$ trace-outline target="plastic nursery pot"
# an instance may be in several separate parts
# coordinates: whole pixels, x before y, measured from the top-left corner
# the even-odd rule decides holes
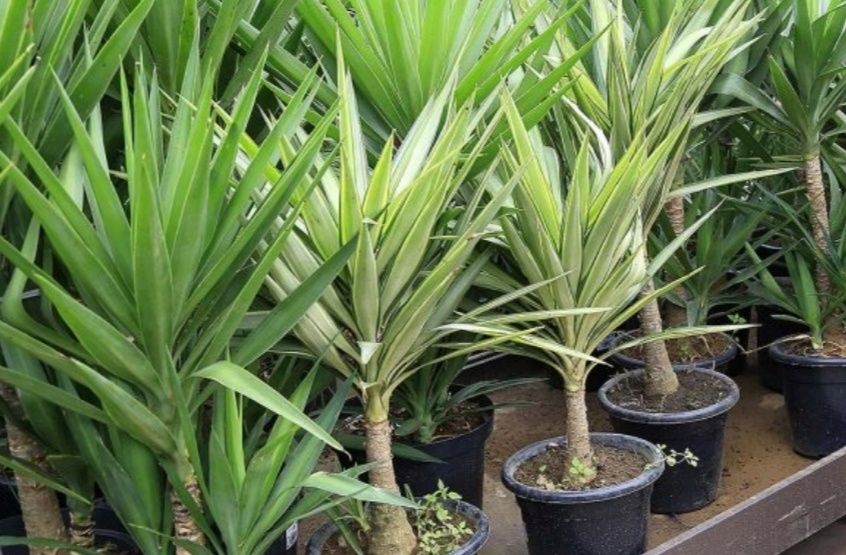
[[[490,533],[490,524],[488,518],[482,510],[464,501],[443,501],[444,505],[451,511],[460,515],[469,521],[469,526],[474,530],[474,534],[457,550],[452,551],[449,555],[473,555],[478,553],[488,540]],[[317,529],[309,539],[306,549],[306,555],[322,555],[324,547],[337,533],[337,529],[333,522],[328,522]]]
[[[286,531],[265,553],[265,555],[297,555],[299,528],[297,523],[295,523],[286,530]]]
[[[725,351],[713,357],[703,358],[692,362],[680,363],[673,363],[673,367],[676,371],[694,368],[713,370],[728,375],[734,375],[731,371],[731,363],[737,356],[739,352],[738,346],[732,341],[728,345]],[[629,356],[623,353],[617,353],[610,356],[609,360],[621,371],[641,369],[644,365],[643,361]],[[619,342],[625,340],[625,336],[622,334],[612,337],[615,345]]]
[[[733,310],[733,307],[729,305],[718,305],[712,308],[712,312],[716,314],[723,312],[733,313],[738,315],[743,318],[746,322],[751,322],[752,318],[752,307],[745,307],[739,310]],[[747,357],[739,353],[729,363],[726,373],[732,376],[736,376],[745,370],[747,366]],[[745,346],[749,345],[750,329],[741,329],[733,333],[736,345]],[[707,323],[710,325],[731,325],[733,323],[727,314],[708,316]]]
[[[784,313],[783,309],[770,305],[758,305],[756,310],[759,325],[758,332],[758,347],[765,347],[784,337],[808,331],[806,327],[797,323],[774,318],[775,314]],[[770,358],[768,348],[758,351],[758,358],[759,376],[761,384],[774,391],[781,392],[783,384],[783,376],[782,367]]]
[[[642,474],[631,480],[611,486],[581,491],[551,491],[518,482],[515,476],[521,464],[544,453],[553,444],[566,445],[566,437],[558,437],[534,443],[520,450],[507,460],[502,471],[502,482],[516,497],[521,510],[531,555],[639,555],[645,550],[650,496],[653,485],[664,469],[663,455],[657,447],[640,438],[613,433],[595,433],[590,435],[592,443],[631,451],[642,455],[648,462]]]
[[[683,452],[688,448],[699,460],[695,467],[683,461],[671,466],[667,465],[664,472],[654,485],[651,501],[651,511],[655,513],[670,514],[690,512],[712,503],[717,497],[722,468],[724,436],[728,411],[737,403],[740,394],[737,386],[731,378],[717,372],[701,369],[692,369],[686,371],[706,374],[725,383],[729,388],[728,394],[713,404],[702,409],[670,413],[654,413],[616,406],[608,397],[608,392],[619,384],[633,378],[642,376],[644,370],[636,370],[613,378],[598,391],[598,399],[604,410],[609,413],[614,431],[642,438],[656,445],[665,445],[668,453],[672,450]]]
[[[494,410],[482,411],[483,422],[474,429],[461,435],[424,444],[406,442],[413,448],[442,462],[424,462],[394,457],[393,462],[398,484],[403,492],[407,484],[415,496],[421,496],[437,490],[439,480],[452,491],[458,493],[467,503],[481,508],[483,504],[484,476],[484,452],[485,444],[493,429]],[[348,449],[352,459],[340,453],[339,458],[343,466],[366,463],[366,455],[362,450]],[[493,403],[486,395],[478,398],[482,407],[492,407]]]
[[[846,445],[846,371],[846,358],[836,357],[812,357],[787,352],[784,344],[777,344],[770,347],[769,352],[770,358],[783,370],[783,390],[790,426],[794,450],[802,455],[810,457],[821,457],[829,454]]]
[[[94,511],[95,529],[95,541],[97,547],[104,547],[108,545],[114,547],[117,552],[129,555],[140,555],[141,552],[110,509],[103,504],[98,503]],[[24,538],[26,534],[22,517],[16,516],[0,520],[0,537],[19,537]],[[24,544],[0,547],[0,555],[28,555],[30,549]],[[65,510],[64,515],[67,521],[68,515]]]

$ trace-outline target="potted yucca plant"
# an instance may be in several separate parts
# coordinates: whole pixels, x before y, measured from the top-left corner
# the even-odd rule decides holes
[[[33,318],[22,305],[5,303],[0,338],[49,365],[54,380],[27,387],[27,393],[62,406],[76,446],[112,507],[145,553],[189,553],[197,544],[220,553],[256,553],[285,531],[279,521],[297,496],[287,484],[302,485],[324,441],[340,449],[328,430],[332,423],[311,421],[301,407],[285,399],[244,368],[280,340],[343,267],[353,248],[347,246],[305,278],[303,285],[232,349],[230,343],[296,221],[297,207],[289,204],[296,191],[305,196],[310,171],[333,119],[329,117],[315,126],[277,180],[267,184],[264,173],[268,158],[278,151],[281,137],[298,127],[315,90],[313,80],[296,91],[254,155],[242,152],[245,130],[262,83],[262,72],[255,70],[231,112],[220,112],[211,101],[215,72],[202,74],[195,49],[179,97],[163,100],[155,81],[148,83],[144,69],[136,72],[133,90],[121,79],[124,148],[117,160],[108,160],[97,109],[87,123],[61,87],[60,104],[74,139],[75,157],[57,173],[9,119],[5,125],[34,175],[27,176],[2,153],[2,170],[35,217],[52,253],[61,264],[61,274],[37,264],[34,241],[20,249],[0,239],[0,253],[16,267],[17,277],[36,286],[51,306],[49,326]],[[308,435],[297,448],[311,452],[279,475],[286,454],[277,444],[259,459],[272,465],[257,473],[231,467],[260,496],[248,499],[249,511],[232,512],[230,492],[222,493],[218,470],[206,472],[198,438],[210,395],[218,398],[210,412],[216,430],[232,439],[241,401],[201,377],[220,382],[279,416],[272,435],[290,437],[302,428]],[[219,456],[235,462],[247,460],[240,445],[231,442]],[[270,497],[266,487],[284,488],[286,492]],[[4,379],[22,388],[23,381],[7,375]],[[252,259],[259,244],[263,254]]]
[[[0,48],[4,62],[0,75],[0,150],[5,154],[5,165],[11,163],[30,176],[35,171],[15,143],[14,135],[24,135],[51,166],[62,163],[70,145],[69,134],[62,129],[63,112],[60,101],[60,84],[66,88],[77,110],[86,116],[97,106],[120,66],[122,54],[129,48],[136,33],[153,4],[150,0],[141,1],[121,13],[104,12],[95,20],[92,0],[75,0],[58,9],[48,0],[13,0],[0,6]],[[91,476],[76,464],[78,456],[61,415],[52,404],[5,383],[0,390],[5,407],[6,441],[9,457],[3,456],[3,466],[11,473],[0,478],[5,501],[2,514],[15,518],[3,524],[16,529],[24,525],[31,536],[48,540],[69,541],[83,548],[91,547],[94,541],[92,522],[93,507],[87,500],[94,488]],[[37,238],[37,227],[28,208],[22,203],[6,172],[0,178],[0,228],[5,239],[22,248],[29,248]],[[0,265],[0,293],[3,310],[25,303],[39,304],[38,292],[26,289],[32,285],[13,275],[13,268],[4,259]],[[31,355],[0,338],[0,364],[11,367],[25,379],[40,379],[48,371]],[[61,501],[47,484],[62,490]],[[33,552],[45,553],[48,548],[34,547]],[[106,29],[117,30],[107,36]],[[62,512],[68,516],[66,526]]]
[[[807,225],[807,212],[774,195],[770,195],[774,207],[771,215],[790,222],[779,229],[777,236],[783,247],[781,256],[788,280],[777,278],[763,263],[758,277],[750,286],[752,293],[772,310],[772,317],[792,326],[794,333],[782,337],[768,349],[777,366],[775,375],[782,385],[789,416],[794,449],[801,454],[814,457],[823,456],[840,448],[846,441],[846,434],[839,425],[839,404],[827,401],[829,395],[842,393],[843,384],[839,377],[841,371],[842,357],[823,354],[827,340],[826,330],[841,319],[846,298],[843,235],[846,213],[842,202],[832,202],[829,214],[830,235],[827,252],[823,252],[815,243],[813,232]],[[821,295],[813,274],[821,268],[829,275],[830,287],[827,295]],[[842,190],[840,178],[846,177],[840,172],[831,182],[832,190]],[[751,248],[749,255],[756,260],[761,260]],[[795,345],[803,342],[811,345],[803,348]],[[806,365],[813,369],[805,371]]]
[[[495,124],[489,124],[478,136],[473,133],[484,117],[488,102],[478,109],[468,105],[456,106],[452,101],[452,85],[431,99],[399,146],[389,138],[371,171],[368,164],[362,125],[349,76],[342,61],[339,65],[340,123],[340,173],[326,169],[315,192],[303,204],[299,233],[292,234],[267,279],[268,289],[283,304],[292,290],[321,262],[328,259],[347,241],[355,241],[355,253],[332,286],[293,331],[306,350],[323,357],[324,362],[345,377],[352,377],[361,402],[366,460],[374,466],[369,473],[370,484],[395,492],[400,491],[392,463],[392,397],[399,386],[431,361],[423,355],[447,333],[443,328],[487,258],[474,250],[514,183],[506,184],[489,203],[482,203],[481,189],[462,209],[457,205],[458,189],[465,183]],[[370,508],[371,526],[366,549],[372,555],[406,555],[416,550],[417,540],[403,508],[375,504]]]
[[[821,322],[815,315],[807,319],[814,325],[807,339],[773,345],[768,356],[784,370],[784,387],[794,434],[794,448],[807,456],[821,456],[835,450],[846,442],[846,408],[830,393],[839,389],[846,363],[846,331],[842,314],[838,279],[831,276],[831,261],[836,259],[837,237],[831,233],[830,204],[836,204],[839,198],[826,195],[824,166],[836,167],[842,163],[842,149],[836,145],[836,139],[842,132],[838,123],[846,96],[846,82],[842,70],[846,57],[846,15],[843,1],[825,3],[812,0],[797,0],[793,5],[793,24],[780,48],[774,50],[768,60],[769,79],[761,88],[733,75],[721,84],[721,91],[743,100],[756,109],[755,120],[790,148],[780,159],[783,163],[801,165],[799,176],[807,199],[807,210],[803,214],[804,226],[811,230],[813,245],[803,257],[794,258],[791,272],[797,299],[802,298],[805,305],[816,305],[825,317]],[[825,417],[805,420],[805,407],[817,407]],[[809,266],[812,272],[813,288],[802,277]]]
[[[655,451],[627,436],[597,436],[588,433],[584,401],[586,374],[597,365],[596,359],[555,355],[548,345],[564,345],[584,354],[594,352],[604,339],[638,310],[655,306],[658,295],[650,284],[666,260],[710,216],[707,212],[649,261],[646,254],[647,233],[666,200],[684,151],[701,96],[750,27],[739,3],[726,10],[702,42],[683,40],[677,33],[715,8],[711,2],[701,6],[683,5],[644,57],[631,84],[623,60],[627,59],[622,14],[617,14],[608,35],[610,80],[618,87],[609,89],[609,102],[623,103],[632,85],[631,112],[613,112],[609,138],[570,101],[554,114],[548,133],[564,139],[558,145],[566,170],[554,162],[540,163],[552,155],[540,139],[522,132],[516,148],[520,165],[531,159],[536,170],[514,191],[515,217],[502,220],[512,266],[520,269],[526,281],[552,280],[535,302],[545,309],[603,307],[609,314],[574,317],[572,324],[547,325],[544,360],[562,374],[568,406],[567,436],[527,447],[513,456],[503,471],[503,479],[521,503],[533,553],[565,553],[567,542],[578,536],[587,552],[636,553],[643,548],[649,492],[658,473],[642,472],[644,465],[654,465]],[[714,394],[711,404],[722,413],[737,400],[737,388],[730,379],[707,371],[706,383],[692,388],[692,394]],[[701,334],[726,328],[678,328],[662,332],[648,326],[637,339],[615,344],[601,359],[652,340]],[[615,468],[607,453],[619,449],[637,452],[641,471],[622,477],[597,476],[597,468]],[[691,411],[675,410],[662,415],[648,407],[636,407],[624,415],[626,419],[665,419],[677,431],[679,420],[692,417]],[[638,389],[640,399],[651,382],[664,380],[662,366],[655,366],[658,377],[635,371],[624,376],[628,390]],[[677,61],[672,74],[653,83],[649,75],[660,74],[671,51]],[[677,288],[684,275],[660,288],[662,294]],[[626,502],[630,508],[624,524],[615,517]],[[585,511],[579,503],[596,500],[595,510]],[[603,519],[618,532],[600,533]],[[647,118],[640,120],[641,106],[649,106]],[[712,181],[694,185],[703,189],[719,184]],[[633,303],[638,286],[645,287],[638,301]],[[546,527],[556,527],[556,534],[544,533]],[[593,142],[595,154],[584,149]],[[679,381],[673,369],[668,367],[673,380]],[[619,526],[631,527],[620,535]],[[604,543],[606,536],[619,544]]]
[[[648,152],[658,148],[675,129],[684,128],[670,155],[661,160],[663,166],[648,177],[654,182],[644,188],[642,234],[647,238],[657,216],[665,211],[672,222],[674,200],[683,200],[687,195],[721,185],[762,176],[754,173],[707,177],[696,183],[682,184],[681,175],[691,132],[699,125],[723,114],[699,112],[706,92],[733,54],[744,50],[741,42],[758,20],[744,21],[746,4],[738,1],[725,5],[711,0],[704,2],[680,2],[667,7],[664,20],[648,41],[632,51],[629,42],[630,30],[643,24],[637,10],[615,12],[604,2],[585,8],[594,20],[612,20],[608,31],[599,39],[596,64],[581,69],[571,98],[555,108],[548,129],[562,158],[571,161],[585,137],[580,128],[585,117],[605,132],[609,141],[602,155],[616,161],[629,150],[632,139],[639,136]],[[714,418],[715,433],[709,435],[713,443],[698,446],[706,472],[699,473],[710,486],[704,490],[714,499],[721,469],[723,416],[738,398],[737,386],[727,377],[698,366],[674,367],[665,341],[640,342],[637,337],[662,337],[664,329],[654,283],[664,275],[658,269],[669,257],[658,253],[650,260],[644,248],[642,263],[656,270],[644,281],[643,297],[651,300],[640,305],[640,327],[632,344],[630,334],[615,333],[609,340],[602,356],[612,360],[620,353],[637,349],[639,360],[627,356],[623,369],[639,370],[614,379],[599,390],[604,408],[610,412],[616,430],[668,446],[669,452],[686,452],[689,433],[684,427],[702,419],[701,408]],[[655,492],[655,507],[672,507],[673,512],[692,508],[685,491],[693,482],[673,479],[681,465],[668,468]],[[698,335],[726,331],[731,327],[688,327],[687,317],[666,331],[679,343]],[[695,233],[696,224],[671,227],[672,237],[666,246],[678,246]],[[729,357],[738,352],[729,340],[723,344]],[[697,486],[691,495],[702,504],[702,488]],[[681,286],[668,290],[674,295],[688,297]],[[694,216],[701,224],[715,208]],[[690,274],[666,276],[670,284]],[[565,36],[559,40],[561,52],[569,47]],[[631,12],[637,19],[628,22],[625,14]],[[618,392],[637,392],[631,399]]]

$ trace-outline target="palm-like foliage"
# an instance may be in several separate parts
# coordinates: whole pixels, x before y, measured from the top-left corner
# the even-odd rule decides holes
[[[169,109],[174,121],[167,123],[156,83],[147,83],[142,71],[137,74],[133,95],[123,81],[124,129],[123,170],[110,170],[96,109],[87,125],[67,93],[60,91],[64,113],[75,140],[73,154],[57,174],[13,120],[7,119],[4,126],[33,172],[29,177],[3,153],[1,171],[33,212],[68,280],[63,284],[34,263],[39,229],[34,225],[22,249],[0,240],[0,252],[18,268],[16,279],[33,283],[51,304],[50,325],[33,318],[19,304],[5,303],[0,334],[7,342],[39,358],[57,372],[55,387],[34,387],[29,390],[73,413],[69,421],[76,444],[116,511],[132,528],[141,547],[152,554],[168,550],[156,529],[167,533],[172,520],[177,538],[201,543],[215,534],[201,508],[205,479],[196,436],[200,407],[213,388],[197,378],[198,372],[226,357],[230,341],[290,231],[295,218],[276,229],[277,218],[291,210],[290,199],[305,183],[331,121],[329,117],[317,127],[278,179],[268,186],[263,172],[285,134],[299,126],[314,89],[310,82],[299,90],[254,157],[245,157],[239,147],[261,83],[261,72],[255,71],[231,114],[218,111],[211,101],[214,73],[203,76],[196,51],[189,61],[180,99]],[[271,325],[258,328],[246,339],[266,343],[276,342],[344,264],[348,252],[342,251],[290,298],[293,305],[281,306],[269,316]],[[286,418],[335,446],[330,434],[281,397],[272,405]],[[164,470],[173,496],[170,510],[165,505],[159,467]],[[262,240],[268,243],[258,261],[247,263]],[[252,193],[266,187],[262,202],[253,201]],[[242,383],[251,384],[250,375],[241,369]],[[251,363],[235,356],[234,363]],[[240,367],[229,365],[230,376]]]
[[[138,2],[119,15],[109,6],[98,12],[91,0],[77,0],[60,4],[51,1],[13,0],[0,5],[0,54],[5,64],[0,77],[0,121],[11,116],[17,121],[19,132],[27,137],[49,163],[57,163],[68,150],[70,134],[62,113],[59,83],[63,84],[76,108],[85,116],[96,107],[118,69],[123,55],[130,47],[136,32],[152,6],[152,1]],[[72,541],[84,547],[94,540],[88,532],[91,508],[81,500],[93,491],[93,479],[83,465],[78,464],[77,453],[62,417],[50,404],[27,392],[4,386],[2,393],[8,409],[5,414],[15,414],[7,422],[10,452],[15,459],[3,460],[17,470],[21,503],[27,528],[35,536],[57,539],[67,538],[54,495],[40,484],[46,474],[56,475],[75,492],[68,496]],[[6,178],[0,178],[0,225],[3,237],[20,246],[28,235],[30,242],[38,240],[31,223],[31,214],[22,204]],[[0,339],[4,362],[29,378],[42,379],[46,373],[37,360]],[[9,288],[10,268],[5,259],[0,266],[0,282],[5,306],[23,303],[25,280],[13,280]],[[11,135],[0,130],[0,149],[24,172],[30,171]]]
[[[340,49],[345,53],[347,66],[359,96],[364,130],[383,141],[392,132],[404,138],[434,95],[444,90],[451,79],[457,79],[454,95],[458,104],[487,98],[507,78],[515,88],[517,103],[531,127],[545,111],[544,106],[555,100],[552,91],[570,67],[566,64],[543,80],[523,71],[523,63],[541,64],[553,33],[567,24],[574,9],[557,8],[548,28],[542,33],[534,31],[535,20],[550,4],[544,0],[535,0],[523,9],[516,10],[505,0],[427,0],[417,2],[386,2],[382,0],[354,0],[348,3],[337,0],[302,0],[296,10],[304,22],[316,56],[326,67],[328,75],[334,75]]]
[[[574,160],[579,143],[592,138],[582,120],[585,115],[609,137],[608,156],[616,158],[628,149],[633,137],[642,134],[649,149],[662,140],[678,125],[690,126],[713,119],[726,111],[700,115],[694,121],[692,113],[699,109],[714,79],[734,55],[744,51],[741,41],[756,24],[756,19],[745,21],[746,3],[710,0],[705,2],[678,2],[668,8],[654,9],[642,3],[628,2],[616,11],[605,2],[591,3],[582,15],[583,27],[573,26],[569,33],[557,35],[557,51],[564,56],[586,40],[585,21],[594,25],[608,23],[610,30],[598,39],[593,56],[573,69],[573,77],[579,77],[561,105],[553,108],[552,124],[548,126],[548,132],[563,158]],[[677,390],[678,384],[667,351],[662,342],[652,342],[644,348],[645,367],[649,378],[647,390],[651,395],[665,395]],[[663,172],[655,174],[657,181],[645,203],[644,233],[648,233],[669,191],[678,186],[680,163],[687,139],[685,138]],[[658,332],[663,328],[657,301],[646,305],[640,317],[643,335]],[[644,294],[649,295],[654,288],[653,282],[646,282]],[[643,32],[652,40],[628,39]],[[677,212],[683,212],[682,197],[676,199]]]
[[[568,436],[570,455],[589,467],[592,463],[584,400],[585,375],[598,361],[581,353],[591,353],[612,331],[640,308],[655,304],[656,296],[650,282],[669,254],[699,227],[708,213],[648,262],[645,236],[660,212],[675,179],[702,96],[749,28],[740,5],[725,12],[710,33],[685,34],[686,22],[703,24],[697,18],[714,7],[709,3],[700,9],[688,5],[674,13],[673,21],[632,69],[627,62],[623,14],[618,12],[608,37],[607,134],[585,114],[593,104],[580,111],[574,102],[565,100],[545,130],[560,147],[561,157],[543,141],[541,132],[529,134],[516,118],[513,107],[508,112],[515,145],[509,176],[520,167],[528,167],[514,194],[515,215],[503,220],[503,230],[512,272],[490,269],[489,284],[505,292],[532,283],[547,283],[520,310],[532,313],[579,309],[589,312],[566,319],[552,319],[542,331],[518,340],[522,350],[556,368],[564,377],[568,403]],[[693,328],[673,334],[697,334]],[[571,178],[563,179],[563,164]],[[630,305],[644,286],[640,300]]]
[[[507,185],[491,203],[481,204],[481,190],[464,210],[457,209],[456,196],[494,127],[491,123],[471,149],[469,143],[485,111],[468,105],[453,107],[449,88],[430,101],[397,150],[390,138],[371,172],[368,165],[364,137],[350,78],[341,64],[340,173],[326,172],[312,196],[305,200],[302,212],[302,233],[293,234],[268,278],[269,290],[282,302],[322,262],[331,258],[345,242],[355,241],[355,253],[332,287],[295,328],[295,334],[309,351],[323,356],[326,363],[345,376],[352,376],[363,400],[368,432],[368,444],[389,448],[390,429],[387,423],[391,398],[397,386],[419,369],[421,355],[445,333],[438,328],[451,316],[485,259],[473,257],[474,249],[508,193]],[[371,483],[389,488],[397,488],[392,468],[387,465],[371,473]],[[373,530],[397,533],[401,524],[380,522],[377,517]],[[387,460],[391,454],[368,449],[371,460]],[[411,548],[399,542],[383,549],[398,553]],[[396,541],[376,538],[370,545]],[[405,521],[401,512],[395,519]]]
[[[513,196],[515,211],[502,222],[509,271],[487,267],[484,283],[504,292],[522,289],[533,283],[544,284],[512,309],[518,312],[543,315],[549,319],[549,325],[516,339],[515,351],[539,359],[557,370],[564,377],[568,406],[567,428],[571,455],[590,467],[592,463],[584,401],[586,373],[601,361],[586,354],[594,351],[609,334],[656,296],[654,292],[636,301],[641,289],[681,241],[676,241],[647,265],[645,256],[646,242],[643,233],[644,208],[657,182],[655,174],[667,166],[682,139],[686,128],[680,126],[654,148],[649,148],[639,135],[615,163],[602,155],[594,156],[586,142],[572,162],[572,178],[564,183],[559,172],[561,162],[542,141],[538,133],[529,133],[522,125],[512,105],[506,103],[515,143],[509,162],[510,172],[527,167]],[[580,309],[584,314],[559,319],[559,313],[569,313]],[[597,138],[604,143],[606,138],[598,132]],[[665,290],[677,285],[671,282]]]
[[[834,156],[835,147],[833,140],[844,132],[842,107],[846,99],[846,78],[843,71],[846,60],[846,3],[839,1],[795,0],[793,13],[794,21],[787,38],[768,60],[769,80],[767,88],[758,88],[738,76],[730,75],[721,83],[720,90],[736,97],[757,109],[757,120],[790,144],[790,163],[803,163],[802,174],[810,209],[810,222],[818,250],[826,254],[829,250],[829,225],[827,201],[821,165],[821,156],[827,159]],[[830,293],[830,278],[821,262],[815,270],[816,289],[824,298]],[[840,326],[828,326],[828,333],[842,333]]]

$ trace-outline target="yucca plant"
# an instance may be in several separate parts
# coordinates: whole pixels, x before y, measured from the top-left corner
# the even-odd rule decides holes
[[[584,117],[600,127],[608,138],[607,155],[615,159],[627,150],[634,137],[641,133],[648,149],[660,142],[678,125],[694,126],[724,115],[723,111],[696,114],[711,85],[730,59],[747,47],[742,42],[758,22],[756,18],[745,20],[748,2],[739,1],[727,3],[716,0],[702,2],[680,2],[660,8],[657,21],[649,21],[651,7],[637,2],[616,6],[606,2],[591,3],[582,15],[583,23],[556,37],[557,56],[565,56],[580,46],[589,37],[584,21],[594,25],[608,25],[608,31],[599,38],[592,54],[573,69],[572,77],[578,77],[560,105],[553,108],[551,123],[545,127],[562,159],[575,159],[578,146],[584,139]],[[666,395],[678,390],[678,381],[663,341],[654,341],[643,346],[648,395]],[[668,160],[664,171],[655,175],[656,183],[649,190],[643,232],[647,234],[654,220],[656,204],[670,200],[669,192],[680,187],[680,169],[689,131],[675,154]],[[648,336],[663,329],[658,300],[645,304],[640,316],[641,333]],[[689,185],[675,194],[677,209],[685,194],[716,185],[713,181]],[[628,38],[643,26],[653,30],[643,31],[653,38],[636,49]],[[643,294],[650,297],[655,284],[647,280]],[[750,178],[738,175],[738,180]]]
[[[326,68],[327,80],[334,76],[341,49],[345,53],[347,66],[357,93],[365,133],[376,140],[376,150],[391,133],[404,140],[432,96],[441,92],[452,79],[457,79],[454,94],[457,103],[485,100],[505,80],[514,88],[516,101],[529,126],[533,125],[553,102],[560,79],[579,56],[574,56],[550,75],[540,78],[522,69],[525,62],[541,63],[548,50],[552,34],[565,26],[576,8],[564,3],[552,10],[554,14],[548,28],[541,33],[534,28],[535,19],[551,5],[543,0],[535,0],[525,9],[517,10],[506,0],[461,0],[406,2],[387,2],[380,0],[301,0],[297,8],[315,57]],[[292,61],[281,66],[295,68],[296,62]],[[334,89],[339,90],[342,85],[334,82]]]
[[[379,465],[370,471],[370,484],[395,492],[399,492],[391,463],[391,428],[389,422],[392,395],[400,384],[421,368],[421,356],[444,334],[440,328],[450,317],[484,262],[484,255],[476,256],[474,250],[513,184],[506,184],[491,202],[482,204],[480,190],[467,207],[460,207],[455,200],[494,126],[492,122],[478,136],[474,133],[486,110],[452,104],[452,85],[431,99],[398,148],[390,138],[370,171],[361,121],[350,78],[341,62],[339,69],[340,95],[340,173],[326,171],[313,195],[304,201],[299,232],[292,235],[267,279],[268,289],[281,303],[313,270],[352,239],[356,252],[327,293],[295,328],[295,334],[309,352],[323,353],[324,362],[344,376],[352,377],[364,407],[367,459]],[[410,554],[415,548],[415,537],[403,509],[375,504],[369,546],[371,554]]]
[[[197,50],[193,50],[178,99],[162,99],[155,80],[147,82],[144,71],[137,71],[132,94],[122,79],[124,148],[118,160],[108,160],[96,109],[86,123],[67,92],[60,88],[64,117],[73,134],[75,155],[67,160],[60,172],[55,172],[14,120],[7,118],[3,125],[33,173],[24,174],[5,152],[0,153],[0,170],[35,216],[66,279],[61,281],[34,262],[39,228],[34,226],[22,250],[2,239],[0,253],[51,303],[52,326],[34,319],[20,306],[6,304],[0,334],[6,342],[37,357],[55,372],[56,386],[29,390],[89,419],[68,418],[74,440],[114,509],[130,527],[145,553],[166,553],[171,527],[179,553],[189,553],[186,542],[202,545],[215,536],[203,507],[204,470],[196,438],[204,401],[215,388],[197,378],[200,371],[228,357],[230,341],[296,221],[296,208],[289,205],[294,193],[307,197],[308,177],[332,119],[328,117],[316,127],[276,180],[268,184],[263,173],[283,138],[299,127],[314,91],[314,82],[305,83],[267,134],[255,156],[246,156],[240,148],[262,79],[259,62],[231,114],[218,109],[212,101],[215,72],[202,74]],[[255,348],[253,357],[234,354],[225,369],[246,388],[257,379],[241,368],[281,338],[342,267],[352,249],[348,246],[322,267],[243,342]],[[331,435],[283,398],[276,398],[273,405],[284,418],[336,447]],[[250,260],[263,241],[263,256]],[[261,188],[265,193],[260,202],[251,195]]]
[[[813,350],[821,351],[830,337],[829,327],[843,325],[843,304],[846,299],[846,270],[843,266],[846,244],[846,210],[841,194],[842,188],[841,182],[835,174],[831,174],[830,184],[833,194],[828,213],[829,229],[827,236],[828,250],[824,251],[817,245],[813,229],[806,224],[806,206],[796,206],[796,200],[787,195],[790,191],[774,194],[761,188],[765,199],[769,201],[765,206],[768,218],[786,223],[773,230],[773,237],[782,245],[782,252],[772,256],[781,256],[789,278],[789,286],[776,279],[754,249],[748,246],[747,250],[750,257],[757,262],[760,270],[757,279],[751,282],[751,291],[762,301],[779,309],[775,318],[796,323],[807,329],[808,339]],[[814,270],[818,265],[831,277],[829,293],[824,295],[819,289]]]
[[[522,175],[519,186],[513,191],[514,212],[501,220],[508,271],[489,266],[485,271],[485,284],[500,291],[521,291],[535,283],[543,285],[510,306],[511,312],[540,315],[548,319],[547,325],[515,338],[512,351],[540,360],[559,372],[564,380],[567,409],[567,445],[568,469],[573,464],[582,469],[581,480],[590,483],[596,472],[588,427],[584,388],[587,375],[601,360],[590,355],[616,328],[659,295],[676,287],[679,282],[672,282],[657,291],[641,294],[642,286],[652,278],[681,241],[676,240],[646,265],[644,223],[659,176],[683,143],[687,125],[676,126],[665,139],[650,147],[642,133],[633,137],[631,145],[614,161],[607,155],[609,142],[594,125],[596,152],[585,141],[574,160],[567,161],[571,177],[565,181],[560,174],[562,162],[543,141],[539,132],[527,132],[509,99],[505,97],[506,111],[514,137],[514,145],[507,155],[509,174]],[[702,331],[692,328],[643,337],[617,347],[622,349],[656,339]],[[479,329],[496,328],[496,319]],[[505,324],[518,318],[505,316],[500,320]],[[560,318],[579,309],[583,314]]]
[[[796,0],[793,4],[793,22],[786,39],[768,58],[769,81],[761,88],[737,76],[727,76],[720,84],[720,90],[745,102],[756,109],[756,121],[787,142],[790,150],[782,160],[788,164],[801,164],[801,177],[809,204],[809,221],[817,248],[822,253],[830,254],[831,247],[829,235],[830,226],[828,206],[822,168],[823,161],[835,155],[834,139],[843,133],[841,109],[846,99],[846,77],[842,71],[846,60],[846,1]],[[824,302],[831,292],[830,277],[823,262],[814,268],[815,289]],[[835,342],[843,342],[846,333],[841,323],[832,320],[825,325],[825,337]]]
[[[0,81],[0,119],[15,118],[19,133],[26,136],[50,164],[59,162],[70,146],[62,114],[59,83],[63,84],[77,110],[86,116],[96,107],[118,69],[122,58],[151,7],[152,1],[140,1],[118,17],[111,8],[96,12],[92,0],[76,0],[60,4],[38,0],[13,0],[0,5],[0,55],[5,62]],[[93,478],[76,464],[77,454],[61,415],[49,404],[35,396],[4,384],[1,395],[8,409],[6,422],[10,459],[4,459],[4,464],[16,470],[18,494],[26,528],[31,535],[56,540],[71,540],[77,545],[87,548],[93,541],[90,524],[91,507],[82,499],[93,490]],[[0,227],[3,237],[18,246],[34,239],[30,213],[22,203],[6,177],[0,179]],[[29,378],[40,379],[46,373],[37,360],[1,339],[3,362]],[[7,260],[0,267],[0,286],[4,310],[23,304],[25,280],[13,280]],[[23,172],[30,172],[27,161],[16,145],[12,134],[0,129],[0,150]],[[57,487],[56,478],[74,491],[64,488],[70,511],[70,534],[65,528],[55,496],[43,483],[44,476],[52,476],[50,483]]]

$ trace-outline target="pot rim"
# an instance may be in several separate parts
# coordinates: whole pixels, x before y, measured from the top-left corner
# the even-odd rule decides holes
[[[827,357],[803,355],[787,352],[783,347],[789,342],[782,342],[771,345],[768,349],[769,356],[775,361],[779,363],[793,366],[814,367],[841,367],[846,366],[846,357]]]
[[[695,368],[700,369],[713,369],[729,362],[735,358],[738,354],[739,348],[736,342],[728,334],[722,333],[718,334],[729,338],[729,343],[726,350],[712,357],[707,357],[690,362],[675,362],[671,364],[675,370],[683,370]],[[615,361],[621,366],[630,369],[636,369],[643,368],[644,364],[642,360],[629,356],[621,352],[609,356],[610,360]],[[627,332],[621,332],[611,337],[611,346],[615,348],[619,341],[627,335]]]
[[[705,374],[717,379],[729,385],[729,394],[715,403],[703,408],[678,412],[662,413],[657,413],[621,407],[613,403],[608,397],[608,391],[619,382],[635,377],[643,375],[644,369],[633,370],[617,375],[606,381],[597,393],[598,400],[603,409],[613,416],[624,420],[641,423],[664,424],[680,424],[696,422],[716,417],[729,411],[738,401],[740,397],[739,387],[730,377],[713,370],[695,367],[675,371],[696,372]]]
[[[488,517],[482,510],[463,500],[447,500],[442,502],[451,510],[471,520],[475,526],[475,530],[473,534],[464,544],[449,555],[469,555],[477,553],[487,543],[490,533],[490,522]],[[314,531],[308,541],[306,548],[306,555],[320,555],[326,542],[339,531],[334,522],[328,521]]]
[[[551,444],[566,445],[566,436],[560,436],[539,441],[528,445],[519,450],[507,459],[501,471],[501,479],[506,488],[519,497],[527,500],[551,504],[569,505],[610,500],[639,491],[652,485],[660,476],[664,470],[664,456],[656,446],[646,440],[625,434],[611,433],[590,433],[592,443],[621,448],[639,453],[647,459],[648,465],[641,474],[634,478],[621,483],[594,489],[581,491],[551,491],[519,482],[515,476],[517,470],[522,463],[546,451]]]

